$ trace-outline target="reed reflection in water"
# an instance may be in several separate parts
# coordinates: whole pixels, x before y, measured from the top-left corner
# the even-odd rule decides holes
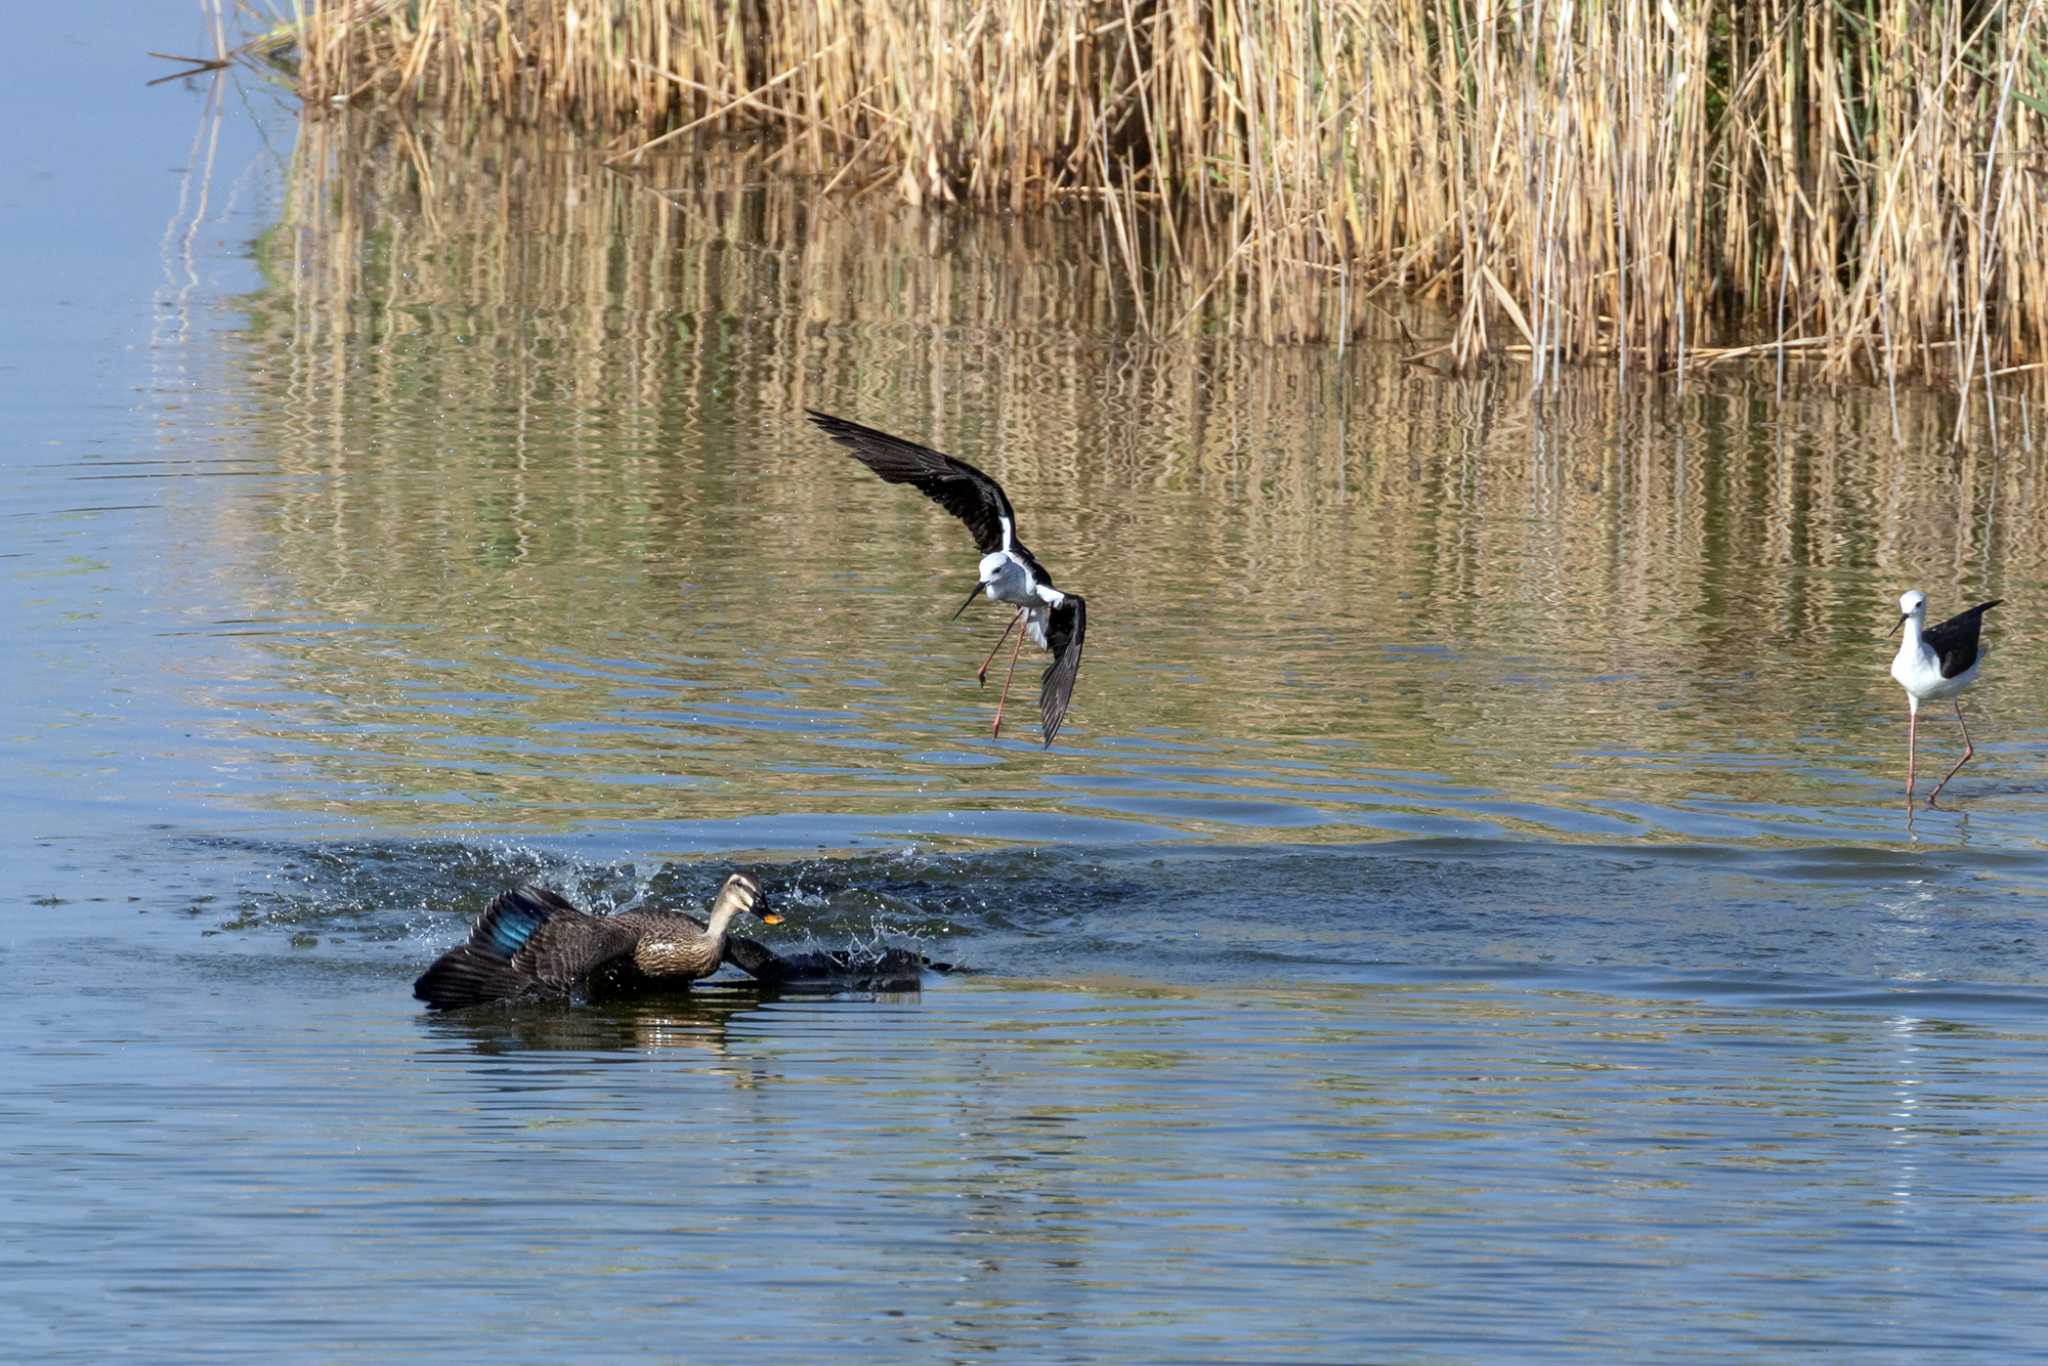
[[[1511,379],[1451,383],[1402,365],[1397,344],[1334,352],[1133,339],[1117,280],[1098,268],[1088,223],[920,214],[892,205],[819,200],[800,184],[704,183],[681,161],[664,196],[606,174],[592,155],[527,132],[474,140],[336,117],[306,124],[286,221],[261,247],[270,286],[249,299],[247,420],[285,475],[264,497],[222,501],[220,538],[236,547],[277,674],[237,699],[265,749],[292,758],[264,799],[317,807],[338,790],[373,820],[551,825],[630,814],[680,822],[766,822],[740,841],[778,844],[774,819],[827,814],[898,832],[968,816],[963,836],[1002,835],[1009,818],[1108,818],[1180,833],[1355,838],[1363,831],[1864,838],[1889,837],[1902,717],[1884,673],[1888,603],[1910,582],[1943,603],[2027,594],[2048,554],[2036,450],[1952,453],[1940,404],[1901,401],[1899,441],[1881,394],[1821,389],[1780,400],[1737,375],[1616,392],[1603,373],[1536,407]],[[1026,736],[991,745],[972,667],[994,617],[948,623],[966,543],[958,525],[919,499],[861,478],[801,421],[806,405],[848,413],[983,464],[1029,512],[1028,537],[1092,604],[1088,660],[1067,735],[1042,758]],[[2013,682],[2040,669],[2043,646],[2015,626],[1975,698],[1997,743],[1971,775],[1980,809],[2030,817],[2040,809],[2041,730]]]

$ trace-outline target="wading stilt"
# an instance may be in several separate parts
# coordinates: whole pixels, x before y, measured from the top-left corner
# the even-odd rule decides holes
[[[1989,600],[1931,628],[1924,627],[1926,596],[1918,590],[1908,590],[1899,600],[1901,616],[1893,631],[1905,630],[1890,671],[1893,678],[1907,691],[1909,707],[1909,751],[1907,801],[1910,810],[1914,797],[1918,709],[1923,700],[1954,699],[1975,681],[1986,651],[1981,639],[1982,614],[2003,600]],[[1938,795],[1975,753],[1958,702],[1954,700],[1955,712],[1966,743],[1963,755],[1929,795],[1928,806],[1935,806]]]

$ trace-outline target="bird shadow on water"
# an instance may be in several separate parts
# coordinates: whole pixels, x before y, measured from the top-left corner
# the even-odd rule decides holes
[[[459,1046],[465,1054],[497,1056],[529,1052],[551,1052],[696,1054],[712,1060],[732,1059],[734,1045],[751,1034],[767,1033],[770,1014],[779,1005],[809,1002],[908,1004],[920,998],[917,986],[892,991],[836,989],[828,986],[786,986],[736,981],[723,981],[636,1000],[569,1005],[487,1006],[445,1013],[421,1013],[420,1028],[429,1039]]]
[[[2038,841],[2038,826],[2028,830],[2027,823],[2016,826],[2015,817],[2024,819],[2024,813],[2002,799],[2042,795],[2048,788],[2029,785],[2001,785],[1998,789],[1974,792],[1963,798],[1951,798],[1931,807],[1922,795],[1909,806],[1902,800],[1890,808],[1898,830],[1911,844],[1942,843],[1963,845],[1982,844],[1992,851],[2009,845],[2015,833]],[[1973,842],[1973,819],[1979,828]]]

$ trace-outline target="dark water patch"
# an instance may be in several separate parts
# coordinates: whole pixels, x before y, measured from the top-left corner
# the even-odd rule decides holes
[[[430,841],[231,845],[235,861],[267,871],[187,910],[206,935],[248,936],[307,955],[382,945],[395,975],[414,971],[462,934],[492,896],[517,882],[539,882],[598,912],[640,904],[702,909],[732,867],[750,868],[789,923],[758,936],[780,952],[910,949],[1016,981],[1102,977],[1219,989],[1447,981],[1447,971],[1518,989],[1567,984],[1589,991],[1635,991],[1661,971],[1712,996],[1749,992],[1769,1006],[1800,1004],[1799,991],[1839,1004],[1869,1005],[1933,990],[1998,994],[2048,979],[2048,922],[2031,899],[1985,877],[1959,852],[1925,859],[1847,847],[1782,854],[1711,847],[1547,845],[1496,839],[1440,837],[1351,846],[1071,845],[967,851],[904,844],[886,852],[677,860],[593,859],[572,844]]]

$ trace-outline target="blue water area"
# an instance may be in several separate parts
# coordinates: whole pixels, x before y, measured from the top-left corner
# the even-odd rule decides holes
[[[0,969],[0,1339],[22,1360],[1274,1361],[2036,1357],[2048,1352],[2041,1218],[2048,1171],[2048,731],[2038,693],[2048,543],[2030,501],[2048,455],[1891,437],[1950,430],[1947,404],[1720,379],[1615,392],[1606,378],[1533,406],[1510,376],[1448,382],[1367,343],[1341,355],[1134,334],[1087,226],[995,224],[667,166],[654,194],[570,138],[302,111],[254,69],[151,88],[148,51],[203,47],[203,17],[100,2],[21,14],[33,62],[1,97],[27,138],[0,171],[0,242],[22,266],[0,325],[0,629],[14,644],[0,706]],[[912,990],[756,983],[738,971],[650,999],[428,1013],[410,984],[508,886],[533,882],[591,909],[704,905],[732,868],[752,869],[786,922],[758,935],[783,952],[917,950],[939,964]],[[1027,653],[1000,737],[975,670],[1002,618],[948,619],[975,567],[958,525],[815,440],[806,405],[887,423],[1000,471],[1041,557],[1090,601],[1090,644],[1066,730],[1043,749]],[[1964,697],[1978,754],[1934,810],[1904,806],[1903,710],[1882,633],[1908,580],[1945,605],[2004,595],[1984,681]],[[1953,716],[1928,712],[1919,791],[1959,753]]]
[[[964,966],[910,994],[768,992],[737,980],[642,1004],[420,1014],[405,997],[410,975],[493,889],[524,878],[572,888],[586,901],[704,898],[714,884],[700,862],[637,870],[581,852],[454,843],[317,845],[200,839],[145,846],[143,894],[38,907],[11,938],[8,1293],[21,1347],[39,1358],[73,1352],[77,1303],[119,1318],[124,1345],[143,1357],[495,1355],[786,1355],[1186,1359],[1778,1354],[1806,1341],[1917,1360],[1958,1302],[1977,1311],[1940,1334],[1940,1354],[2021,1354],[2048,1328],[2032,1267],[2042,1183],[2040,927],[1955,859],[1918,862],[1852,850],[1744,858],[1704,848],[1653,855],[1427,840],[1348,850],[867,855],[791,861],[765,879],[794,922],[778,943],[913,943]]]

